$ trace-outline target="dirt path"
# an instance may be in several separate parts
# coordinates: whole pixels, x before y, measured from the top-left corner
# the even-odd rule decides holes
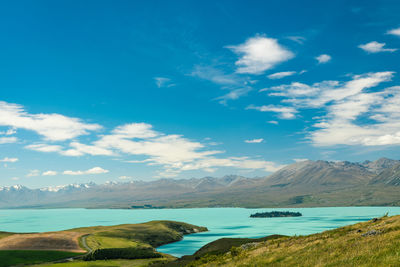
[[[86,235],[81,236],[81,243],[83,247],[87,250],[87,254],[91,253],[93,250],[87,245],[86,240],[89,235],[90,237],[90,234],[86,234]]]
[[[92,252],[93,250],[87,245],[86,240],[89,235],[90,237],[90,234],[86,234],[80,237],[81,243],[82,247],[87,250],[87,253],[73,257],[63,259],[51,262],[54,263],[61,263],[70,262],[72,261],[81,259]]]

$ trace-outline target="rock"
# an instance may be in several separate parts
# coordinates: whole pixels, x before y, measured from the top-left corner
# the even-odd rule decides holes
[[[371,230],[367,232],[361,235],[361,236],[365,237],[366,236],[373,236],[383,233],[380,231],[375,230]]]
[[[259,244],[256,242],[251,242],[253,243],[248,243],[241,245],[240,249],[241,248],[243,249],[247,250],[245,249],[250,249],[255,247]]]

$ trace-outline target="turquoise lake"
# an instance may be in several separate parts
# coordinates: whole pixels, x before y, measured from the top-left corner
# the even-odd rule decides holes
[[[265,209],[219,208],[173,209],[126,210],[116,209],[54,209],[32,210],[0,210],[0,231],[21,232],[37,232],[63,230],[79,227],[102,225],[112,225],[130,223],[139,223],[154,220],[169,220],[180,221],[206,227],[210,230],[207,232],[188,235],[181,241],[169,244],[158,248],[159,251],[177,256],[192,254],[201,247],[210,242],[223,237],[261,237],[273,234],[294,235],[304,235],[319,232],[355,223],[369,220],[375,217],[380,217],[387,213],[394,215],[400,214],[400,207],[329,207],[330,208]],[[272,210],[289,211],[297,211],[302,213],[303,217],[273,218],[248,218],[252,213]]]

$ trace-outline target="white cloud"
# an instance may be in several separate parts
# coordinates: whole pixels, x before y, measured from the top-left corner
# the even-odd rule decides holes
[[[191,75],[211,82],[221,86],[221,89],[229,92],[224,95],[216,98],[213,100],[219,100],[219,103],[226,105],[228,100],[235,100],[247,94],[253,88],[248,84],[251,84],[255,81],[250,81],[250,80],[237,74],[227,74],[220,70],[214,67],[208,66],[195,66],[194,70],[192,71]]]
[[[58,145],[39,144],[38,144],[33,144],[25,146],[25,148],[32,150],[43,152],[58,152],[62,151],[62,147]]]
[[[151,125],[143,123],[136,123],[121,126],[114,130],[111,135],[106,135],[94,143],[94,145],[110,149],[115,149],[125,154],[147,156],[146,160],[131,160],[130,163],[144,163],[148,165],[161,165],[164,170],[160,172],[160,177],[174,177],[183,171],[192,170],[199,170],[210,171],[214,168],[223,167],[243,168],[250,169],[250,165],[256,169],[268,170],[269,171],[274,170],[280,165],[271,162],[246,158],[243,162],[235,158],[217,158],[213,156],[222,153],[222,151],[211,150],[207,150],[203,144],[189,140],[179,135],[166,135],[152,129]],[[131,129],[128,131],[124,130]]]
[[[255,139],[245,140],[245,143],[261,143],[265,140],[262,138],[258,138],[260,139]]]
[[[339,144],[350,145],[376,146],[387,145],[400,145],[400,112],[399,108],[400,100],[400,89],[387,88],[386,90],[375,92],[361,92],[345,99],[328,107],[328,113],[325,119],[319,123],[315,124],[316,129],[310,136],[315,145],[326,146]],[[359,117],[364,117],[373,121],[368,124],[360,124],[356,122]]]
[[[3,162],[12,163],[16,162],[20,159],[16,158],[12,158],[6,157],[2,159],[0,159],[0,162]]]
[[[304,158],[294,158],[296,159],[292,159],[296,162],[302,162],[307,161],[310,159]]]
[[[220,69],[210,66],[202,66],[198,65],[196,66],[195,66],[191,74],[192,76],[207,80],[216,84],[224,86],[241,86],[245,84],[245,78],[241,77],[236,74],[227,74],[220,70]]]
[[[30,170],[28,174],[25,176],[30,177],[39,176],[40,175],[40,171],[36,169],[34,170]]]
[[[286,37],[286,38],[295,42],[299,44],[303,44],[306,39],[305,37],[299,36],[290,36]]]
[[[245,43],[238,45],[226,46],[235,53],[241,57],[234,63],[237,67],[237,73],[260,74],[267,70],[272,68],[276,65],[285,61],[287,61],[294,57],[294,54],[278,43],[277,39],[269,38],[262,36],[258,36],[247,39]]]
[[[331,56],[327,54],[322,54],[320,55],[315,58],[318,62],[320,64],[326,63],[330,61],[331,60]]]
[[[389,34],[399,36],[400,36],[400,28],[397,28],[395,29],[390,30],[386,33]]]
[[[400,144],[400,86],[393,86],[385,89],[375,88],[382,83],[391,81],[395,72],[386,71],[386,72],[367,73],[360,75],[354,75],[348,82],[330,81],[325,81],[311,85],[296,83],[276,87],[269,89],[275,92],[268,95],[272,96],[279,96],[284,98],[281,102],[297,110],[313,108],[323,109],[327,115],[312,118],[315,122],[314,127],[309,133],[309,138],[314,145],[319,146],[348,145],[376,146],[381,145],[391,145]],[[269,111],[268,105],[264,110]]]
[[[13,177],[10,179],[16,181],[20,179],[19,177]]]
[[[161,166],[163,170],[159,173],[164,177],[170,177],[175,176],[186,170],[192,170],[196,168],[200,170],[209,171],[213,168],[224,167],[229,167],[249,169],[274,170],[280,166],[272,162],[247,158],[241,158],[241,160],[232,157],[228,158],[216,158],[215,155],[223,153],[223,151],[213,150],[207,149],[204,144],[184,138],[183,136],[174,134],[165,134],[154,130],[151,124],[144,123],[132,123],[122,125],[117,127],[108,134],[99,136],[99,139],[89,144],[85,144],[75,141],[70,143],[68,148],[58,145],[51,145],[42,143],[38,144],[32,144],[25,147],[29,149],[44,152],[54,152],[68,156],[97,155],[105,155],[109,156],[124,155],[144,156],[146,159],[140,161],[134,160],[128,161],[134,163],[140,163],[154,166],[155,165]],[[105,173],[109,171],[96,167],[85,171],[77,170],[79,171],[67,170],[61,173],[65,175],[79,175]],[[38,170],[35,174],[39,175]]]
[[[279,124],[278,121],[270,120],[272,121],[267,121],[267,123],[277,125]]]
[[[233,157],[229,158],[215,158],[214,155],[222,153],[222,151],[214,150],[209,150],[201,143],[192,141],[180,135],[167,135],[153,130],[152,125],[144,123],[132,123],[116,127],[110,134],[101,136],[98,140],[88,145],[75,142],[70,143],[71,148],[66,150],[62,147],[57,145],[37,144],[28,145],[26,148],[44,152],[56,152],[63,155],[74,156],[79,156],[87,154],[92,155],[105,155],[114,156],[118,154],[122,154],[142,156],[146,156],[148,158],[140,161],[134,160],[128,161],[132,163],[143,163],[149,165],[160,165],[164,169],[159,173],[164,177],[173,177],[186,170],[192,170],[196,168],[209,172],[211,168],[224,167],[229,167],[249,169],[253,168],[272,171],[279,167],[280,165],[267,161],[251,159],[246,157],[244,162]],[[67,170],[62,173],[66,175],[78,175],[104,173],[109,172],[99,167],[96,167],[86,171],[77,171]],[[39,175],[39,171],[35,171],[35,175]]]
[[[62,146],[58,145],[38,144],[33,144],[25,146],[25,148],[32,150],[43,152],[57,152],[65,156],[81,156],[86,154],[93,155],[105,155],[110,156],[115,155],[114,152],[103,148],[84,144],[77,142],[72,142],[69,144],[70,148],[65,150]]]
[[[116,149],[124,153],[135,155],[144,155],[149,156],[152,161],[157,164],[178,164],[181,162],[190,161],[210,155],[220,153],[219,151],[198,151],[204,149],[204,145],[198,142],[194,142],[182,137],[181,135],[165,135],[151,129],[151,125],[143,123],[135,123],[122,126],[116,129],[131,129],[126,132],[124,131],[114,130],[112,134],[104,136],[93,144],[108,149]]]
[[[191,163],[184,164],[180,170],[188,171],[189,170],[195,170],[202,169],[213,173],[215,167],[233,167],[243,169],[260,169],[269,172],[273,172],[283,167],[283,165],[279,165],[275,163],[263,160],[251,159],[247,157],[231,157],[227,158],[208,158]]]
[[[321,107],[333,101],[339,101],[351,96],[359,93],[363,90],[374,87],[381,83],[381,82],[390,81],[393,76],[393,72],[379,72],[375,73],[369,73],[361,75],[354,75],[351,80],[345,83],[342,83],[338,81],[324,81],[310,85],[296,82],[286,85],[275,86],[269,89],[272,93],[268,94],[271,96],[278,96],[287,98],[282,101],[282,102],[304,108],[309,107],[314,108]]]
[[[257,110],[263,112],[271,112],[278,113],[280,118],[285,119],[293,119],[297,116],[295,114],[299,112],[293,107],[285,106],[266,105],[260,106],[249,105],[246,109],[252,109]]]
[[[93,167],[93,168],[83,171],[77,170],[79,171],[75,171],[67,170],[62,173],[65,175],[78,175],[95,174],[101,174],[108,173],[109,171],[104,169],[100,167]]]
[[[41,174],[44,176],[54,176],[58,174],[58,172],[56,171],[49,170],[44,172]]]
[[[78,142],[71,142],[70,145],[71,148],[64,151],[61,151],[61,154],[67,156],[81,156],[86,154],[93,155],[105,155],[109,156],[114,155],[114,152],[110,150],[101,147],[83,144]]]
[[[0,100],[0,126],[9,126],[18,129],[22,129],[34,131],[48,140],[53,141],[61,141],[75,138],[81,135],[85,135],[92,131],[98,130],[102,127],[97,124],[92,124],[84,123],[81,119],[69,117],[54,113],[52,114],[31,114],[25,111],[22,105],[8,103]]]
[[[170,78],[162,77],[155,77],[154,79],[156,84],[158,88],[167,87],[171,87],[176,85],[172,83]]]
[[[315,94],[315,92],[319,90],[320,84],[316,84],[315,86],[309,86],[305,84],[298,82],[294,82],[289,85],[281,85],[263,89],[258,92],[271,91],[273,91],[268,95],[273,96],[289,96],[293,97],[300,96],[307,96],[311,94]]]
[[[0,137],[0,144],[15,143],[19,140],[15,137]]]
[[[14,128],[10,128],[6,131],[4,131],[0,132],[1,135],[12,135],[16,133],[16,129]]]
[[[142,139],[147,138],[151,138],[155,137],[159,135],[159,133],[158,133],[152,129],[152,125],[145,123],[132,123],[130,124],[125,124],[121,126],[116,127],[112,132],[113,135],[120,136],[126,138],[137,138]]]
[[[215,99],[220,100],[219,103],[225,105],[226,105],[228,100],[235,100],[239,98],[244,95],[245,95],[252,90],[250,87],[243,87],[245,88],[240,88],[233,90],[226,94]]]
[[[284,72],[280,72],[271,74],[267,76],[270,79],[281,79],[285,77],[291,76],[297,73],[294,71],[286,71]]]
[[[390,52],[394,52],[398,49],[390,48],[384,48],[386,44],[385,43],[381,43],[374,41],[373,41],[366,44],[362,44],[358,46],[360,48],[365,51],[369,53]]]
[[[122,180],[127,180],[133,178],[129,176],[120,176],[119,179]]]

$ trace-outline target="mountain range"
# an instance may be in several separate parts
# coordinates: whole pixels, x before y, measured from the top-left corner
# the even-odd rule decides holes
[[[354,163],[346,161],[333,162],[320,160],[316,161],[306,160],[289,165],[266,177],[251,178],[235,175],[231,175],[218,178],[211,177],[184,179],[162,179],[148,182],[140,181],[134,181],[123,183],[109,182],[100,185],[94,183],[78,184],[32,189],[19,185],[0,187],[0,208],[62,208],[71,207],[94,208],[164,208],[209,207],[292,207],[327,206],[400,205],[400,161],[384,158],[373,161],[367,161],[360,163]]]

